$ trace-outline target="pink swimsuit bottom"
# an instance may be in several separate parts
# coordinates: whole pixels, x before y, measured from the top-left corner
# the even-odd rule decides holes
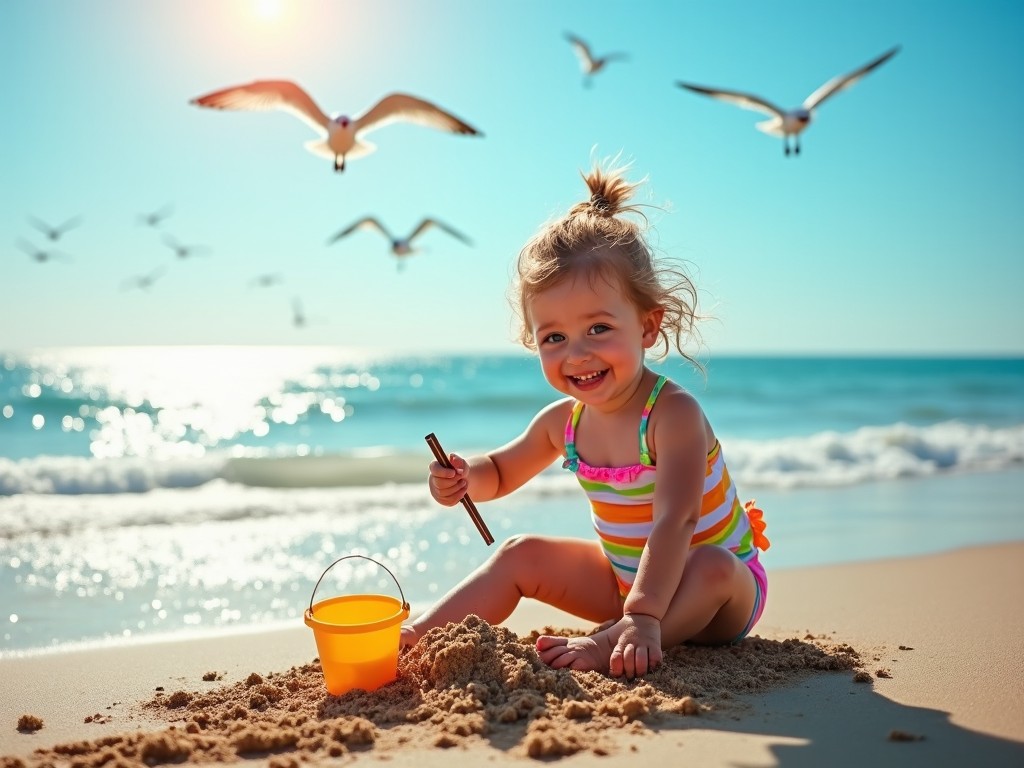
[[[768,588],[766,571],[756,555],[744,564],[750,569],[755,581],[755,602],[751,616],[745,627],[739,635],[730,642],[736,645],[748,635],[762,615],[766,602]]]

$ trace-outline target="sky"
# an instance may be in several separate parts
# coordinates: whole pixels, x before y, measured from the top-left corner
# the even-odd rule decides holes
[[[743,2],[384,0],[172,0],[15,1],[0,4],[0,92],[7,107],[0,145],[0,349],[82,345],[212,344],[323,345],[394,351],[517,351],[507,291],[515,255],[540,226],[586,196],[580,173],[599,159],[620,155],[643,186],[657,254],[684,261],[700,291],[702,354],[1024,354],[1024,96],[1019,83],[1024,70],[1024,4],[1008,1]],[[406,124],[391,124],[368,135],[378,152],[351,161],[343,174],[302,147],[315,133],[287,113],[200,110],[189,99],[256,79],[292,79],[306,89],[326,113],[360,114],[388,92],[406,92],[433,102],[479,129],[483,137],[464,137]],[[890,61],[820,107],[796,157],[784,157],[781,141],[753,128],[765,116],[679,89],[677,80],[756,93],[789,108],[833,76],[851,71],[898,44],[902,50]],[[424,250],[398,263],[380,234],[361,230],[328,246],[330,236],[367,214],[405,235],[425,216],[436,217],[469,236],[469,246],[435,229],[417,241]],[[586,87],[565,32],[585,38],[597,52],[624,52]],[[56,225],[80,217],[80,223],[52,244],[32,221]],[[204,246],[202,254],[180,259],[167,243]],[[29,252],[55,248],[65,256],[40,263]],[[140,222],[141,215],[169,212],[156,228]],[[281,275],[279,285],[253,285],[264,273]],[[147,290],[134,283],[148,273],[158,276]],[[296,301],[308,322],[292,322]]]

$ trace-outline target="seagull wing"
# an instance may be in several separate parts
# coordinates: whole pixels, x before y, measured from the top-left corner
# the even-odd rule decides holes
[[[80,225],[82,221],[82,216],[75,216],[62,224],[56,228],[57,234],[62,234]]]
[[[330,119],[319,107],[306,91],[293,82],[285,80],[264,80],[227,88],[195,98],[190,103],[203,107],[234,110],[262,110],[279,109],[290,113],[304,121],[312,128],[321,133],[325,133]]]
[[[565,33],[566,40],[570,42],[575,53],[584,69],[589,71],[594,66],[594,58],[589,47],[585,41],[578,37],[570,33]]]
[[[365,228],[375,229],[382,233],[389,241],[393,241],[394,239],[390,232],[375,218],[371,216],[368,216],[358,220],[333,236],[327,243],[329,245],[352,233],[358,229]]]
[[[448,112],[427,101],[410,95],[399,93],[393,93],[386,96],[366,112],[355,119],[356,133],[369,132],[394,121],[404,121],[455,133],[473,135],[481,135],[479,131]]]
[[[763,98],[747,93],[721,89],[715,89],[683,82],[677,80],[677,85],[682,88],[723,101],[727,102],[748,110],[757,111],[784,119],[785,111]]]
[[[154,226],[158,225],[161,221],[172,215],[174,210],[173,205],[168,204],[155,212],[139,214],[138,219],[142,224],[150,224]]]
[[[17,246],[26,253],[34,257],[42,251],[30,243],[24,240],[19,238],[16,243]]]
[[[417,227],[408,238],[409,243],[426,230],[433,226],[438,228],[446,232],[450,235],[471,246],[471,241],[463,234],[452,227],[442,222],[432,218],[425,218]]]
[[[48,224],[40,219],[30,215],[28,218],[29,223],[38,230],[49,237],[53,233],[59,234],[59,228],[52,227]]]
[[[869,73],[892,57],[900,50],[900,46],[896,46],[860,68],[850,73],[833,78],[820,87],[804,100],[803,107],[808,110],[814,109],[832,95],[852,86]]]

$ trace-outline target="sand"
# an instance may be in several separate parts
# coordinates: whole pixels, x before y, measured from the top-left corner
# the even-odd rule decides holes
[[[536,659],[531,636],[550,627],[581,633],[591,629],[570,616],[526,602],[502,628],[474,618],[433,631],[399,661],[398,680],[378,691],[333,697],[325,692],[311,632],[305,629],[39,655],[0,661],[0,766],[101,766],[237,762],[287,768],[303,764],[368,762],[451,767],[559,761],[568,766],[690,760],[703,765],[961,765],[1024,765],[1024,619],[1015,596],[1024,582],[1024,543],[1013,543],[921,557],[772,573],[771,599],[754,636],[736,648],[675,648],[661,669],[639,681],[612,680],[597,674],[550,670]]]

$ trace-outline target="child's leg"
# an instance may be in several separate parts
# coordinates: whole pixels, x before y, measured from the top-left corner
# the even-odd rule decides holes
[[[661,622],[661,648],[668,648],[687,640],[710,644],[730,642],[742,632],[750,618],[756,599],[756,583],[748,567],[727,549],[710,545],[691,549],[681,582]],[[542,660],[556,668],[568,667],[584,670],[596,670],[617,675],[622,674],[620,648],[613,669],[612,657],[622,632],[621,623],[585,638],[567,638],[543,636],[536,643]]]
[[[499,624],[510,616],[522,597],[533,598],[590,621],[598,622],[621,617],[621,602],[616,581],[598,542],[578,539],[534,536],[516,536],[504,542],[492,557],[466,578],[432,607],[409,624],[402,627],[401,647],[411,646],[431,628],[461,621],[469,614],[475,614],[492,624]]]

